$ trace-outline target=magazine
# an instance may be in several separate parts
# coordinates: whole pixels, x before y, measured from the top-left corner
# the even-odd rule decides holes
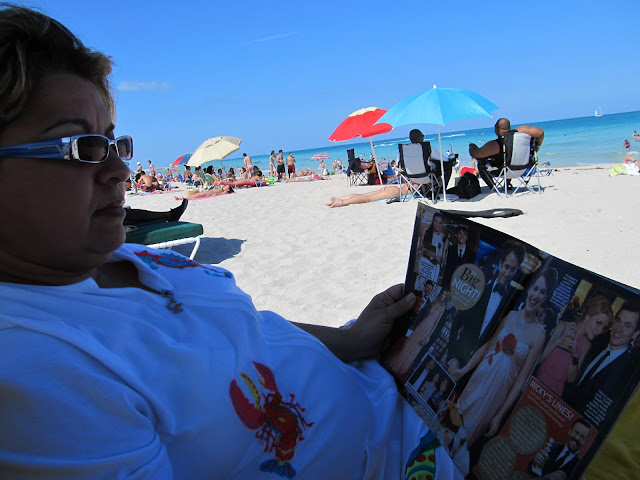
[[[396,378],[401,393],[437,436],[465,478],[485,480],[536,478],[561,470],[568,479],[579,479],[633,394],[640,379],[639,291],[557,258],[501,232],[419,202],[405,284],[406,293],[415,292],[417,300],[412,311],[397,324],[381,362]]]

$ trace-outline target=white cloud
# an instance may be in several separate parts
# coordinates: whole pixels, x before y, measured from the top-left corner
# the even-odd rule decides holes
[[[122,81],[118,86],[119,91],[135,91],[166,90],[170,89],[171,85],[167,82],[158,82],[154,81],[148,82],[144,82]]]
[[[290,32],[286,33],[277,35],[254,40],[245,43],[245,45],[248,45],[272,40],[286,37],[291,36],[296,34],[298,32]]]

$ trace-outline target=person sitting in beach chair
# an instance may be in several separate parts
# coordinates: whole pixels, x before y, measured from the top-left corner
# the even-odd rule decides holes
[[[355,156],[354,149],[347,150],[348,158],[348,167],[346,173],[349,180],[349,186],[364,184],[367,178],[366,175],[366,171],[362,164],[361,160]]]
[[[185,171],[183,176],[184,180],[184,183],[191,184],[193,183],[193,171],[192,173],[191,168],[189,165],[185,165]]]
[[[424,136],[421,131],[417,129],[412,129],[409,135],[412,144],[398,144],[399,153],[398,158],[398,163],[405,181],[410,181],[421,186],[416,192],[423,196],[430,196],[432,201],[435,202],[439,194],[443,189],[440,161],[443,161],[445,176],[445,186],[448,181],[451,174],[452,164],[442,157],[438,151],[432,148],[429,142],[424,142]]]
[[[509,196],[509,190],[512,190],[511,195],[515,194],[522,188],[532,192],[541,192],[540,179],[540,173],[537,162],[537,139],[527,133],[516,130],[509,130],[501,137],[502,151],[502,167],[498,168],[488,163],[479,162],[478,169],[482,178],[492,184],[492,189],[501,196]],[[529,182],[534,176],[537,180],[537,188],[530,186]],[[511,181],[517,181],[518,185],[514,189],[511,185]]]
[[[487,170],[495,169],[499,171],[504,165],[504,155],[503,151],[504,139],[504,135],[511,130],[510,121],[506,118],[501,118],[495,123],[494,130],[497,138],[488,142],[480,148],[474,143],[469,143],[469,153],[473,160],[477,160],[477,166],[480,175],[483,180],[489,187],[493,189],[495,183],[491,175],[487,174]],[[513,130],[527,134],[536,140],[536,152],[539,150],[544,140],[544,132],[541,128],[522,125]]]
[[[110,88],[111,58],[89,49],[64,26],[39,12],[19,6],[0,6],[0,64],[0,105],[8,106],[0,134],[0,163],[9,191],[0,201],[4,228],[0,247],[0,301],[2,311],[0,403],[4,428],[0,430],[0,478],[137,478],[143,479],[274,478],[403,478],[416,459],[428,458],[433,480],[453,480],[454,465],[429,428],[401,397],[392,376],[376,361],[395,322],[409,311],[416,299],[398,284],[375,296],[354,323],[343,329],[290,321],[272,311],[260,311],[227,270],[141,244],[124,244],[124,182],[129,176],[127,144],[134,144],[131,136],[115,136],[115,105]],[[56,180],[25,190],[19,179],[37,174]],[[33,146],[56,149],[43,159]],[[21,210],[15,208],[15,194],[20,194]]]

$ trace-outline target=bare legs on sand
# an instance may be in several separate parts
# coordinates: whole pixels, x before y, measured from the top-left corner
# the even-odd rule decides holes
[[[400,196],[400,191],[402,195],[406,195],[409,189],[408,184],[402,184],[402,186],[398,185],[388,185],[378,190],[362,194],[350,194],[339,198],[333,197],[325,204],[331,208],[340,207],[355,204],[367,203],[378,200],[389,199]]]

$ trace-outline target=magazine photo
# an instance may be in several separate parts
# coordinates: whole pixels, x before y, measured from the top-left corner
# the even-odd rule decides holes
[[[394,376],[402,394],[438,437],[465,479],[537,478],[560,470],[569,479],[579,479],[633,394],[640,378],[640,292],[550,255],[518,239],[472,221],[419,203],[405,283],[406,293],[414,292],[417,298],[413,310],[396,325],[390,344],[382,356],[382,363]]]

